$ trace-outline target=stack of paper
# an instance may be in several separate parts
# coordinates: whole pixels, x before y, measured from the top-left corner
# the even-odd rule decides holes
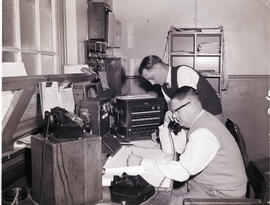
[[[169,188],[171,184],[171,180],[167,178],[159,172],[153,173],[148,172],[143,166],[127,166],[127,160],[131,152],[135,155],[140,156],[144,158],[155,160],[160,160],[164,159],[166,155],[157,147],[157,144],[150,140],[144,140],[140,141],[131,142],[135,145],[131,146],[123,146],[113,157],[109,157],[104,166],[106,171],[102,178],[102,186],[110,186],[112,180],[114,175],[121,176],[125,172],[130,175],[139,175],[143,177],[146,181],[155,187],[162,188]]]
[[[219,53],[220,51],[220,47],[219,42],[201,42],[198,46],[197,50],[198,50],[199,53]]]

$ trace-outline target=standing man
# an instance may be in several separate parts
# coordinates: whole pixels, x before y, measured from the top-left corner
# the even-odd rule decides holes
[[[184,65],[175,67],[171,67],[163,62],[158,56],[154,55],[146,56],[142,61],[138,71],[140,76],[141,76],[152,84],[152,85],[156,84],[160,85],[164,97],[168,104],[174,91],[183,86],[189,86],[197,90],[201,102],[204,109],[217,117],[222,120],[222,106],[219,98],[215,90],[207,80],[199,73],[192,68]]]

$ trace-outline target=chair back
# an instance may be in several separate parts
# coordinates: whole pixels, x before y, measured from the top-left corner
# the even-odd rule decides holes
[[[247,175],[250,184],[253,189],[255,196],[256,199],[260,199],[261,201],[265,203],[269,201],[270,201],[269,194],[269,187],[270,189],[269,183],[270,179],[269,172],[269,162],[270,158],[268,157],[265,157],[258,159],[250,161],[250,162],[246,170]]]
[[[245,168],[247,168],[249,160],[248,159],[248,155],[247,153],[245,140],[240,131],[240,128],[233,122],[229,119],[228,118],[225,124],[227,128],[233,136],[237,143],[239,147],[244,162]]]

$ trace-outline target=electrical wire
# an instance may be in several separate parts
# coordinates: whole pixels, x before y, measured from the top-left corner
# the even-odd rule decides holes
[[[173,156],[172,161],[175,161],[176,157],[175,145],[174,144],[173,138],[171,134],[171,131],[169,131],[169,138],[171,142],[170,145],[171,143],[171,148],[173,149],[171,149],[173,153]]]
[[[50,121],[50,115],[48,115],[47,124],[46,129],[44,135],[44,139],[42,145],[41,163],[40,180],[40,195],[39,193],[40,199],[40,204],[42,205],[42,198],[43,194],[42,196],[43,190],[43,171],[44,161],[44,157],[45,143],[48,138],[49,125]]]
[[[69,181],[66,170],[64,165],[63,156],[63,150],[61,142],[60,145],[60,149],[62,157],[61,156],[62,160],[62,163],[63,169],[67,182],[68,189],[71,199],[71,205],[73,205],[74,202],[73,197],[71,190]]]
[[[154,195],[147,200],[142,203],[141,204],[141,205],[145,205],[146,204],[150,201],[155,199],[158,194],[160,190],[158,189],[160,189],[163,182],[165,181],[166,177],[163,177],[163,178],[158,187],[156,188],[157,190]]]
[[[40,197],[40,204],[42,205],[43,199],[42,201],[43,185],[43,173],[44,155],[45,157],[44,153],[46,141],[48,139],[52,142],[56,143],[56,154],[57,158],[56,163],[57,161],[57,167],[61,181],[63,185],[65,197],[65,199],[67,203],[65,204],[68,204],[67,195],[67,193],[64,181],[60,168],[59,161],[58,148],[59,140],[58,140],[52,136],[49,136],[48,134],[51,116],[49,113],[47,123],[46,130],[44,134],[44,139],[42,147],[42,151],[41,174],[41,179]],[[73,205],[73,198],[71,194],[72,203]],[[67,177],[65,171],[64,171],[66,178],[67,178]],[[61,157],[62,159],[63,160],[63,154]],[[60,145],[61,149],[62,148],[61,146],[61,142]],[[68,183],[68,179],[67,180],[67,184]],[[63,165],[63,161],[62,162]],[[61,153],[62,155],[62,152]],[[68,187],[69,189],[69,186]]]
[[[60,141],[61,140],[59,140],[53,136],[51,136],[53,140],[57,142],[56,146],[57,149],[58,147],[57,145],[60,145],[61,158],[63,171],[67,182],[67,189],[69,193],[71,200],[71,204],[73,205],[74,203],[72,192],[71,192],[69,180],[67,174],[64,163],[63,156],[64,156],[63,154],[63,150],[62,145]],[[64,189],[66,188],[63,181]],[[57,158],[58,156],[58,149],[57,151]],[[57,164],[59,165],[59,161]],[[59,172],[60,174],[60,169]]]
[[[16,190],[16,194],[13,201],[10,205],[15,205],[16,204],[17,205],[18,203],[19,192],[19,188],[17,186]]]
[[[158,145],[155,145],[155,147],[149,147],[132,144],[129,144],[129,146],[141,148],[146,149],[157,149],[158,147]]]
[[[67,204],[68,204],[67,193],[66,187],[64,181],[61,171],[59,163],[59,159],[58,148],[58,143],[53,136],[50,136],[48,137],[51,142],[56,143],[56,161],[57,167],[59,174],[64,190],[65,197],[66,203]],[[62,159],[62,156],[61,157]]]
[[[40,204],[42,205],[42,198],[43,194],[42,196],[43,190],[43,172],[44,158],[45,154],[44,156],[45,144],[45,143],[47,139],[46,137],[43,141],[42,148],[41,164],[41,169],[40,174],[41,172],[40,177],[40,195],[39,193],[40,199]]]
[[[146,201],[141,204],[142,205],[144,205],[151,200],[154,200],[158,194],[160,190],[162,183],[165,181],[166,177],[164,177],[157,188],[157,190],[155,194],[150,198]],[[176,158],[176,153],[174,145],[174,143],[171,133],[171,131],[169,131],[169,138],[171,142],[170,144],[171,144],[173,152],[173,156],[172,160],[173,162]],[[172,190],[170,196],[171,199],[172,194]]]

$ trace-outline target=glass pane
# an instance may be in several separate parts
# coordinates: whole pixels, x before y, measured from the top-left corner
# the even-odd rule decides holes
[[[26,70],[27,74],[30,75],[34,75],[38,74],[37,71],[37,55],[34,54],[22,53],[22,62],[24,63]]]
[[[54,74],[53,61],[53,56],[50,56],[42,55],[41,60],[41,64],[42,74]]]
[[[2,53],[2,62],[15,62],[16,61],[15,58],[15,53],[4,51]]]
[[[35,19],[35,1],[33,0],[21,0],[19,1],[20,5],[20,16],[21,36],[21,40],[22,48],[35,49],[36,49],[36,38]]]
[[[16,46],[15,29],[15,4],[14,0],[3,0],[2,3],[2,45],[5,46],[14,47]]]
[[[41,41],[41,50],[52,51],[52,15],[51,0],[40,0],[40,23]]]

